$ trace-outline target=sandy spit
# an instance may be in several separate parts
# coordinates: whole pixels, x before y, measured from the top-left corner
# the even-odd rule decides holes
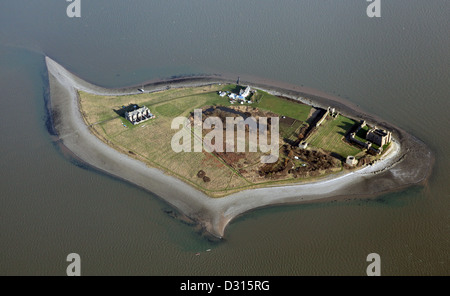
[[[345,197],[372,196],[425,182],[430,174],[434,158],[431,152],[424,143],[400,129],[368,114],[340,99],[312,90],[300,88],[281,88],[279,85],[240,81],[245,84],[263,89],[271,93],[295,99],[317,107],[334,107],[341,113],[356,119],[364,118],[367,122],[393,131],[394,143],[388,155],[374,164],[355,171],[331,176],[312,183],[286,186],[246,190],[221,198],[211,198],[187,184],[160,171],[119,152],[105,144],[90,132],[79,111],[76,89],[99,95],[123,95],[140,93],[136,87],[117,89],[107,89],[89,83],[69,72],[59,64],[47,56],[45,59],[48,71],[50,95],[49,110],[54,128],[62,144],[79,159],[96,168],[148,190],[167,202],[186,218],[195,222],[208,234],[222,239],[227,225],[233,218],[253,209],[278,204],[309,202],[335,197]],[[160,91],[170,87],[198,86],[202,85],[233,82],[229,79],[218,76],[206,76],[175,79],[150,83],[144,86],[146,92]]]

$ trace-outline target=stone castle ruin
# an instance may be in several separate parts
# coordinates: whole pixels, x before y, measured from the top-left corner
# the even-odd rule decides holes
[[[381,129],[380,129],[375,126],[374,128],[370,129],[367,133],[366,139],[371,142],[381,147],[390,142],[391,142],[391,132]]]
[[[153,118],[155,117],[150,111],[150,109],[145,106],[141,107],[141,108],[128,112],[125,113],[125,118],[131,122],[134,125],[138,124]]]
[[[356,156],[348,156],[346,159],[346,164],[352,167],[357,165],[358,164],[358,160],[354,157]]]
[[[368,150],[380,155],[383,151],[383,146],[391,142],[392,140],[392,133],[386,130],[380,129],[375,126],[367,131],[365,138],[366,141],[364,142],[355,138],[358,131],[366,126],[366,122],[363,120],[354,133],[349,134],[349,140]],[[378,148],[374,147],[373,145],[380,147]]]

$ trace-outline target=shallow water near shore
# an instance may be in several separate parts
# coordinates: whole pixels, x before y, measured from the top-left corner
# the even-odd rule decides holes
[[[366,1],[346,1],[342,4],[304,1],[282,5],[256,2],[216,4],[194,3],[148,4],[144,1],[97,1],[83,2],[83,18],[72,21],[65,16],[66,3],[38,4],[33,1],[4,1],[0,14],[0,24],[8,29],[0,33],[0,81],[2,109],[0,129],[2,133],[0,183],[0,249],[0,274],[46,274],[65,275],[67,254],[77,252],[82,257],[82,274],[219,275],[364,275],[367,265],[366,258],[369,253],[379,253],[382,260],[382,275],[449,275],[450,225],[450,161],[447,155],[450,142],[445,129],[450,125],[448,114],[449,70],[445,61],[449,61],[448,5],[439,1],[407,1],[383,2],[383,16],[379,21],[365,17]],[[221,73],[289,84],[310,87],[347,99],[367,112],[372,113],[404,129],[425,142],[434,152],[436,159],[432,174],[425,186],[416,186],[370,199],[355,199],[263,208],[238,217],[229,224],[223,242],[211,242],[197,233],[195,228],[170,217],[166,212],[170,207],[151,193],[92,169],[75,165],[54,143],[45,126],[46,118],[44,99],[46,87],[44,52],[80,76],[105,87],[137,86],[144,81],[184,74]],[[238,18],[233,24],[224,20],[228,14],[256,15],[257,19]],[[231,40],[254,40],[251,47]],[[8,16],[20,12],[23,17],[19,20]],[[18,121],[17,112],[24,115]]]

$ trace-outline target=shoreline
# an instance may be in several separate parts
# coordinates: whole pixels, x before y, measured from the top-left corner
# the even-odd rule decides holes
[[[45,57],[48,73],[50,93],[49,110],[53,126],[61,143],[79,159],[101,171],[132,183],[155,194],[175,208],[183,215],[200,226],[208,233],[221,239],[224,235],[226,226],[234,218],[253,209],[280,204],[308,202],[342,196],[373,196],[423,182],[427,179],[431,172],[434,157],[424,143],[399,128],[361,111],[341,99],[330,96],[325,97],[320,91],[307,93],[303,87],[298,90],[286,89],[259,83],[241,82],[277,95],[287,97],[317,107],[334,107],[342,114],[357,119],[364,119],[368,122],[392,131],[394,140],[391,151],[375,164],[342,174],[334,174],[319,180],[308,183],[287,185],[244,190],[221,198],[212,198],[180,180],[167,175],[160,171],[117,151],[103,142],[91,133],[79,111],[78,99],[76,89],[99,95],[124,95],[141,93],[134,87],[115,89],[108,89],[96,86],[77,77],[49,58]],[[164,91],[168,85],[173,88],[232,82],[232,80],[217,76],[178,78],[155,82],[143,86],[146,92]]]

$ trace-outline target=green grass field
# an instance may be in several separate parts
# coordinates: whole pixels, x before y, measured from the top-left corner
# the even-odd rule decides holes
[[[277,97],[266,92],[258,90],[255,100],[259,101],[252,106],[266,110],[271,111],[281,116],[285,116],[293,118],[303,122],[307,120],[312,107],[308,105],[295,102]]]
[[[366,142],[366,137],[367,133],[369,130],[369,126],[366,125],[366,126],[362,128],[356,133],[355,138],[360,141],[362,142]]]
[[[362,150],[354,146],[349,144],[344,141],[344,137],[347,131],[357,122],[349,118],[340,115],[335,119],[329,119],[325,120],[315,133],[311,135],[307,141],[309,142],[310,146],[339,154],[344,158],[350,155],[356,156]]]

